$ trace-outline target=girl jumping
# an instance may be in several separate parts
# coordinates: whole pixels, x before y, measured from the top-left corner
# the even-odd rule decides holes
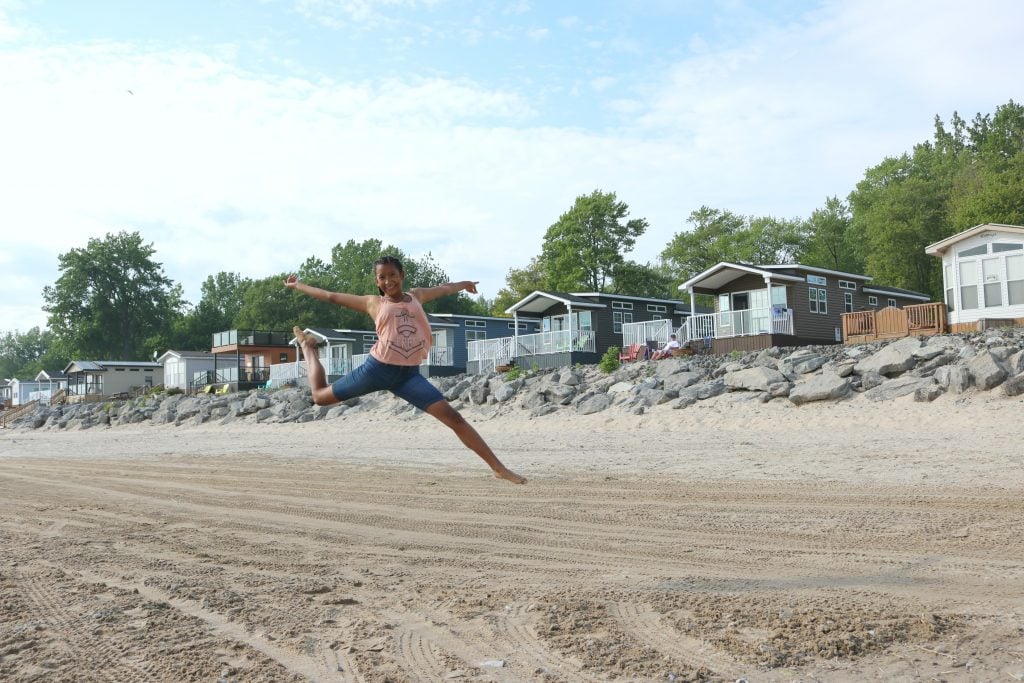
[[[315,341],[295,325],[293,331],[306,359],[308,378],[315,405],[329,405],[379,390],[387,390],[436,418],[454,431],[461,441],[487,463],[497,477],[516,484],[526,484],[526,479],[505,467],[474,428],[445,400],[440,391],[419,373],[420,362],[427,357],[432,339],[429,325],[422,304],[440,297],[464,291],[476,293],[476,282],[468,281],[403,291],[404,270],[398,258],[385,256],[375,262],[375,277],[380,296],[331,292],[304,284],[294,275],[289,275],[284,283],[286,287],[321,300],[368,314],[375,322],[377,338],[366,361],[352,372],[328,385],[325,372],[319,360]]]

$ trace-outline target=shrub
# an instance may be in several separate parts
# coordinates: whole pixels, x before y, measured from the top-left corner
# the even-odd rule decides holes
[[[519,378],[522,374],[521,368],[517,365],[505,372],[503,377],[505,381],[512,381]]]
[[[620,367],[620,362],[618,358],[620,352],[620,348],[616,346],[611,346],[606,350],[599,363],[599,369],[606,374],[613,372]]]

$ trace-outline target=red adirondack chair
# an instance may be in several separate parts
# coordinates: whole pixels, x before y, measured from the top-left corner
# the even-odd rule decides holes
[[[630,362],[638,360],[642,351],[644,346],[640,344],[631,344],[628,348],[619,353],[619,362]]]

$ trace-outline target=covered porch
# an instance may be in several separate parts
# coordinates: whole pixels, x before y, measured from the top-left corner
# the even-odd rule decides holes
[[[688,293],[692,312],[677,333],[678,341],[692,349],[719,354],[728,354],[734,351],[755,351],[776,346],[792,346],[798,343],[794,321],[794,315],[787,296],[787,285],[803,282],[802,278],[742,264],[721,263],[679,286]],[[716,299],[716,313],[702,314],[696,313],[695,296],[710,296]]]

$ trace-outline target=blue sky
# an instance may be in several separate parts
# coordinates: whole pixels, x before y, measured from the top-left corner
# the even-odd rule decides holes
[[[334,244],[378,238],[418,257],[430,252],[453,279],[475,279],[489,298],[502,287],[508,268],[523,267],[539,252],[545,230],[581,196],[597,189],[614,192],[651,225],[629,258],[650,263],[702,204],[746,215],[805,218],[831,195],[846,196],[869,167],[931,138],[934,117],[973,116],[1022,97],[1024,3],[1011,0],[945,1],[672,1],[255,0],[155,1],[0,0],[0,221],[4,235],[0,261],[7,285],[0,306],[0,332],[46,325],[41,290],[58,278],[58,255],[109,232],[137,231],[156,248],[155,258],[194,304],[205,276],[224,270],[256,278],[294,270],[310,255],[328,260]]]

